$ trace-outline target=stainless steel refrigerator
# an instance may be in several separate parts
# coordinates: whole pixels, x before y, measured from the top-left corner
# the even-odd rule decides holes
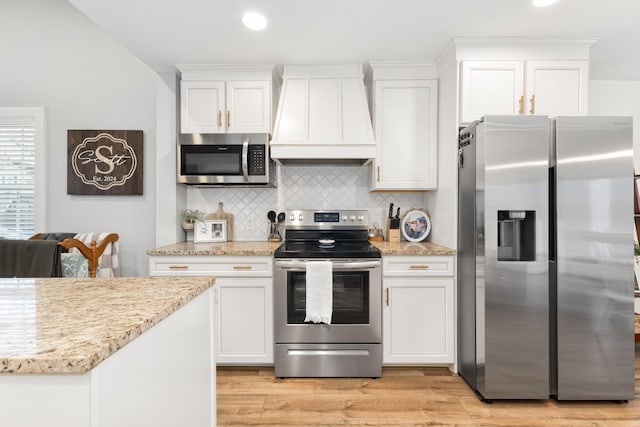
[[[564,400],[628,400],[634,397],[633,270],[633,208],[632,121],[630,117],[561,117],[550,119],[544,116],[487,116],[459,132],[457,297],[458,373],[485,399],[545,399],[551,397]]]

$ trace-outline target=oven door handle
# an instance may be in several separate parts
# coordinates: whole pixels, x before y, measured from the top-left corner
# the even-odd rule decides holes
[[[382,263],[378,260],[374,261],[367,261],[345,262],[334,261],[332,266],[334,271],[337,270],[360,270],[380,268]],[[276,261],[276,268],[287,270],[304,271],[306,270],[306,261]]]

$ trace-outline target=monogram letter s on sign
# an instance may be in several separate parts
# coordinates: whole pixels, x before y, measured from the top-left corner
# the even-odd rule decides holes
[[[68,130],[68,157],[67,180],[67,193],[79,195],[143,195],[143,132],[139,130]]]

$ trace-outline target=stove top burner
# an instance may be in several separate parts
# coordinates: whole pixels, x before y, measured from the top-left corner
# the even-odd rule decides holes
[[[274,253],[275,258],[381,258],[381,253],[379,249],[367,242],[355,243],[351,242],[347,243],[341,242],[337,242],[333,245],[325,245],[303,242],[284,242]]]
[[[299,230],[288,230],[286,234],[286,240],[274,253],[275,258],[381,258],[381,251],[367,241],[368,235],[366,231],[358,230],[323,231]],[[334,243],[323,243],[326,241],[331,241]]]

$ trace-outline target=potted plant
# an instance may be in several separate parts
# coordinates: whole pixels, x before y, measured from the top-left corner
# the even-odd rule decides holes
[[[182,226],[185,231],[189,231],[194,229],[195,222],[201,222],[205,220],[205,213],[196,209],[186,209],[182,211]]]

